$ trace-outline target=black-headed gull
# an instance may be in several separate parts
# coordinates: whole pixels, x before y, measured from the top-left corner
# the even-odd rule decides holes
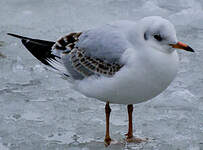
[[[105,142],[108,146],[111,141],[109,133],[109,120],[111,109],[108,103],[127,104],[128,106],[129,124],[127,138],[130,141],[133,137],[132,117],[133,105],[134,104],[146,101],[156,96],[166,89],[176,76],[178,67],[178,55],[175,49],[180,49],[192,52],[194,52],[192,48],[185,44],[177,41],[176,32],[174,26],[167,20],[156,16],[151,17],[146,17],[136,22],[132,21],[120,21],[109,24],[82,32],[75,33],[71,33],[61,38],[55,42],[28,38],[9,33],[9,35],[22,39],[22,42],[27,49],[38,59],[44,64],[54,69],[58,72],[68,77],[71,81],[74,88],[88,97],[92,97],[106,102],[105,113],[106,111],[106,131]]]

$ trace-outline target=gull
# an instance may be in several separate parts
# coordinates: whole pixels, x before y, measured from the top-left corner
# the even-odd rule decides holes
[[[152,99],[166,89],[176,76],[178,68],[178,55],[176,49],[185,50],[190,52],[194,52],[194,50],[186,44],[178,41],[176,35],[174,25],[164,18],[157,16],[150,16],[137,21],[131,21],[123,20],[108,24],[92,29],[87,30],[83,32],[74,32],[60,38],[55,42],[29,38],[10,33],[7,34],[21,39],[24,46],[39,60],[44,64],[64,76],[66,76],[71,83],[72,87],[86,96],[106,102],[105,108],[106,120],[106,133],[104,143],[109,146],[112,140],[109,133],[109,122],[111,110],[110,103],[121,104],[126,104],[128,111],[128,131],[126,135],[126,141],[142,142],[142,139],[134,138],[132,121],[133,105],[139,103]]]

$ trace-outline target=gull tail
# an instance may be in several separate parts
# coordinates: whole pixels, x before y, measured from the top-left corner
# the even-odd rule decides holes
[[[21,39],[22,44],[25,46],[28,51],[40,61],[47,66],[51,67],[53,69],[59,73],[64,75],[66,76],[70,76],[64,72],[66,72],[64,68],[62,67],[63,65],[61,61],[61,59],[60,55],[57,55],[53,54],[52,46],[56,43],[52,41],[47,41],[38,39],[34,39],[18,35],[10,33],[7,33],[8,35]]]

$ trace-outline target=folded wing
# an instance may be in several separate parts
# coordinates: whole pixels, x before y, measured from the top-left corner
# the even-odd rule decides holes
[[[75,33],[71,33],[61,38],[55,42],[36,39],[21,36],[14,34],[8,33],[8,35],[13,36],[17,38],[20,38],[24,46],[39,60],[44,64],[52,68],[61,74],[71,77],[76,80],[80,80],[92,75],[100,76],[104,76],[111,77],[122,68],[124,64],[120,61],[121,57],[127,46],[127,44],[117,32],[112,30],[106,29],[112,33],[106,32],[105,29],[106,28],[97,30],[95,29],[83,33],[81,32]]]

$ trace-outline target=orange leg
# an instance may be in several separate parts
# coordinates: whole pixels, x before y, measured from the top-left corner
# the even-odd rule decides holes
[[[128,133],[126,135],[128,140],[129,139],[133,138],[133,130],[132,119],[133,105],[131,104],[127,106],[128,110],[128,118],[129,122],[128,129]]]
[[[105,140],[104,141],[106,146],[110,145],[111,141],[111,140],[109,132],[109,121],[111,109],[109,105],[109,102],[107,102],[105,107],[106,121],[106,131]]]
[[[132,120],[133,106],[134,105],[130,104],[127,106],[128,110],[128,116],[129,122],[128,129],[128,133],[126,134],[127,138],[126,137],[127,142],[131,142],[138,143],[145,142],[149,139],[145,139],[135,138],[133,136],[133,129]]]

